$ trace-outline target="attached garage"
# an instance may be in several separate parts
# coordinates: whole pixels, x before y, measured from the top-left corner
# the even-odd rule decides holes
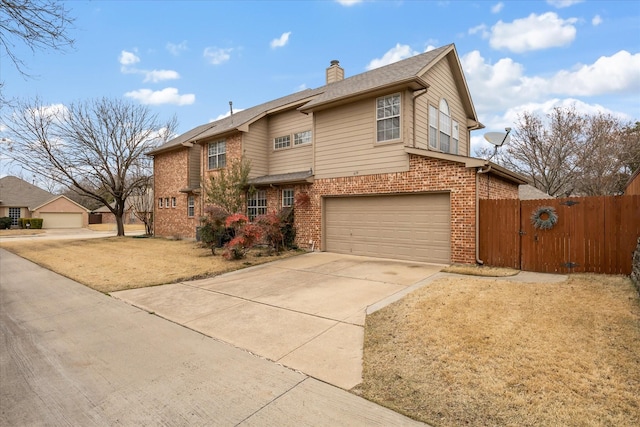
[[[81,213],[46,213],[42,212],[40,216],[43,220],[43,228],[49,229],[70,228],[82,228],[83,224],[83,217]]]
[[[446,264],[450,263],[450,193],[431,194],[387,195],[348,197],[326,197],[324,203],[324,246],[327,251],[357,255]]]

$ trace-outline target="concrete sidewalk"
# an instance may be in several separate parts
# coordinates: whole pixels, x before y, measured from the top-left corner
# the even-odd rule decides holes
[[[348,390],[362,382],[362,358],[366,310],[372,306],[383,306],[401,297],[438,272],[443,266],[420,263],[319,252],[314,252],[201,280],[116,292],[112,296],[209,336],[213,337],[329,383]]]
[[[0,249],[0,333],[3,343],[0,354],[0,425],[138,425],[291,426],[378,426],[423,425],[347,392],[198,333],[92,290]]]

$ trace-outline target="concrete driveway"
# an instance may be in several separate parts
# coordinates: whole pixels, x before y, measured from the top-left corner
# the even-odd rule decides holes
[[[115,292],[112,296],[211,337],[216,338],[321,380],[348,390],[362,381],[362,355],[365,315],[392,302],[425,283],[444,266],[317,252],[315,252],[206,279],[153,287]]]

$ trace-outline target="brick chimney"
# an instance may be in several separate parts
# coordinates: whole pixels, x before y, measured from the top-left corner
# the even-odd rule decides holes
[[[344,78],[344,70],[339,64],[339,60],[332,60],[330,66],[326,70],[326,83],[328,84],[343,80]]]

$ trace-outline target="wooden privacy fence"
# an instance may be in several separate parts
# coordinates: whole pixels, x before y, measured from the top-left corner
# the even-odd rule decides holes
[[[557,273],[589,272],[607,274],[630,274],[632,257],[640,232],[640,196],[598,196],[591,197],[532,200],[480,200],[479,211],[479,255],[486,265],[508,267],[529,271]],[[542,207],[552,207],[557,215],[557,222],[551,229],[542,229],[535,227],[531,220],[532,214]]]

